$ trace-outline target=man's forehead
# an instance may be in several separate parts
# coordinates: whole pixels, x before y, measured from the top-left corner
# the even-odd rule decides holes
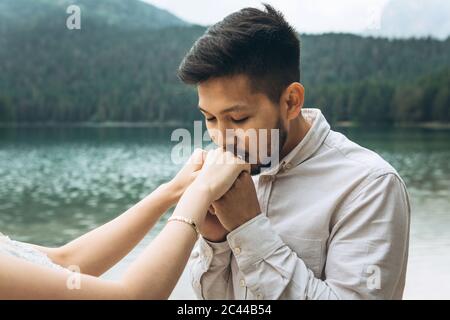
[[[251,90],[247,80],[238,76],[233,77],[219,78],[211,79],[198,85],[199,106],[200,110],[210,113],[213,112],[219,112],[224,113],[246,111],[252,109],[256,105],[259,98],[259,94]]]
[[[210,104],[212,100],[216,101],[221,100],[229,106],[245,104],[248,100],[252,100],[255,93],[247,77],[245,76],[226,76],[228,77],[213,78],[199,84],[198,87],[198,93],[200,101],[199,104],[203,107],[202,99],[206,103]]]

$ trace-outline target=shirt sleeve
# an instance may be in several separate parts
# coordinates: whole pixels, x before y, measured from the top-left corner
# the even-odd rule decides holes
[[[297,254],[288,247],[272,227],[268,218],[262,214],[251,220],[229,234],[227,238],[247,286],[258,299],[326,299],[390,299],[394,297],[396,288],[402,285],[406,265],[408,246],[410,209],[407,193],[403,183],[395,174],[386,174],[371,180],[337,215],[336,221],[332,226],[328,244],[327,261],[322,279],[317,278],[301,259],[301,252]]]
[[[191,284],[198,299],[205,299],[209,300],[220,299],[232,299],[232,292],[231,269],[230,265],[231,259],[231,250],[227,242],[215,243],[200,237],[195,247],[191,256],[190,266]]]

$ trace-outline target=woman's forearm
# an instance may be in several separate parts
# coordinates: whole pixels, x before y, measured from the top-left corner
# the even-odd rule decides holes
[[[121,282],[126,288],[128,292],[133,298],[142,299],[167,299],[176,285],[188,261],[190,254],[197,239],[196,231],[191,226],[183,222],[174,221],[168,223],[157,237],[145,250],[138,259],[130,266]],[[193,185],[188,188],[178,204],[173,214],[175,216],[181,216],[192,219],[196,222],[202,221],[210,204],[207,192]],[[150,286],[154,290],[147,290]]]
[[[166,211],[173,205],[177,198],[175,191],[167,184],[159,187],[155,191],[115,219],[99,227],[63,246],[56,249],[50,249],[47,253],[53,261],[66,267],[71,266],[75,266],[80,269],[82,273],[97,276],[102,274],[112,267],[133,249],[143,238],[155,224],[164,212]]]
[[[174,221],[168,223],[157,237],[144,251],[135,262],[130,265],[122,279],[115,282],[84,274],[69,273],[62,270],[56,270],[34,264],[16,257],[0,254],[0,299],[167,299],[174,288],[186,264],[197,238],[195,230],[188,224],[182,222]],[[201,219],[210,205],[206,195],[192,188],[186,192],[174,214],[186,217]],[[79,285],[75,288],[69,288],[68,284],[72,283],[72,279]]]

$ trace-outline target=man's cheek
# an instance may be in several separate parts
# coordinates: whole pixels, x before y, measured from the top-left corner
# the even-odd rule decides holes
[[[204,140],[207,140],[208,136],[210,138],[213,143],[217,146],[224,146],[222,136],[219,130],[212,128],[211,128],[207,126],[207,135],[204,136]]]

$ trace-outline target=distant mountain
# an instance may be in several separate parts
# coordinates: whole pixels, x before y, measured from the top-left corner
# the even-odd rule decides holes
[[[69,5],[78,5],[81,10],[81,24],[82,28],[91,26],[91,25],[115,27],[122,29],[158,29],[171,26],[188,26],[189,24],[181,19],[166,11],[139,0],[0,0],[0,28],[32,28],[38,25],[44,24],[65,26],[65,22],[68,16],[66,10]]]
[[[39,122],[132,121],[189,121],[200,118],[195,89],[181,84],[175,75],[178,65],[195,40],[205,32],[204,27],[187,24],[166,12],[136,0],[0,0],[0,122],[34,123]],[[420,39],[394,40],[363,37],[347,34],[326,34],[322,35],[302,35],[302,81],[306,89],[306,107],[320,107],[330,121],[391,122],[450,121],[450,40]],[[82,30],[67,30],[65,22],[67,15],[65,9],[68,3],[79,3],[82,13]]]
[[[368,34],[386,37],[402,38],[419,37],[425,37],[430,36],[441,39],[444,39],[450,36],[450,0],[390,0],[382,10],[379,23],[379,30],[373,30],[368,32]]]

